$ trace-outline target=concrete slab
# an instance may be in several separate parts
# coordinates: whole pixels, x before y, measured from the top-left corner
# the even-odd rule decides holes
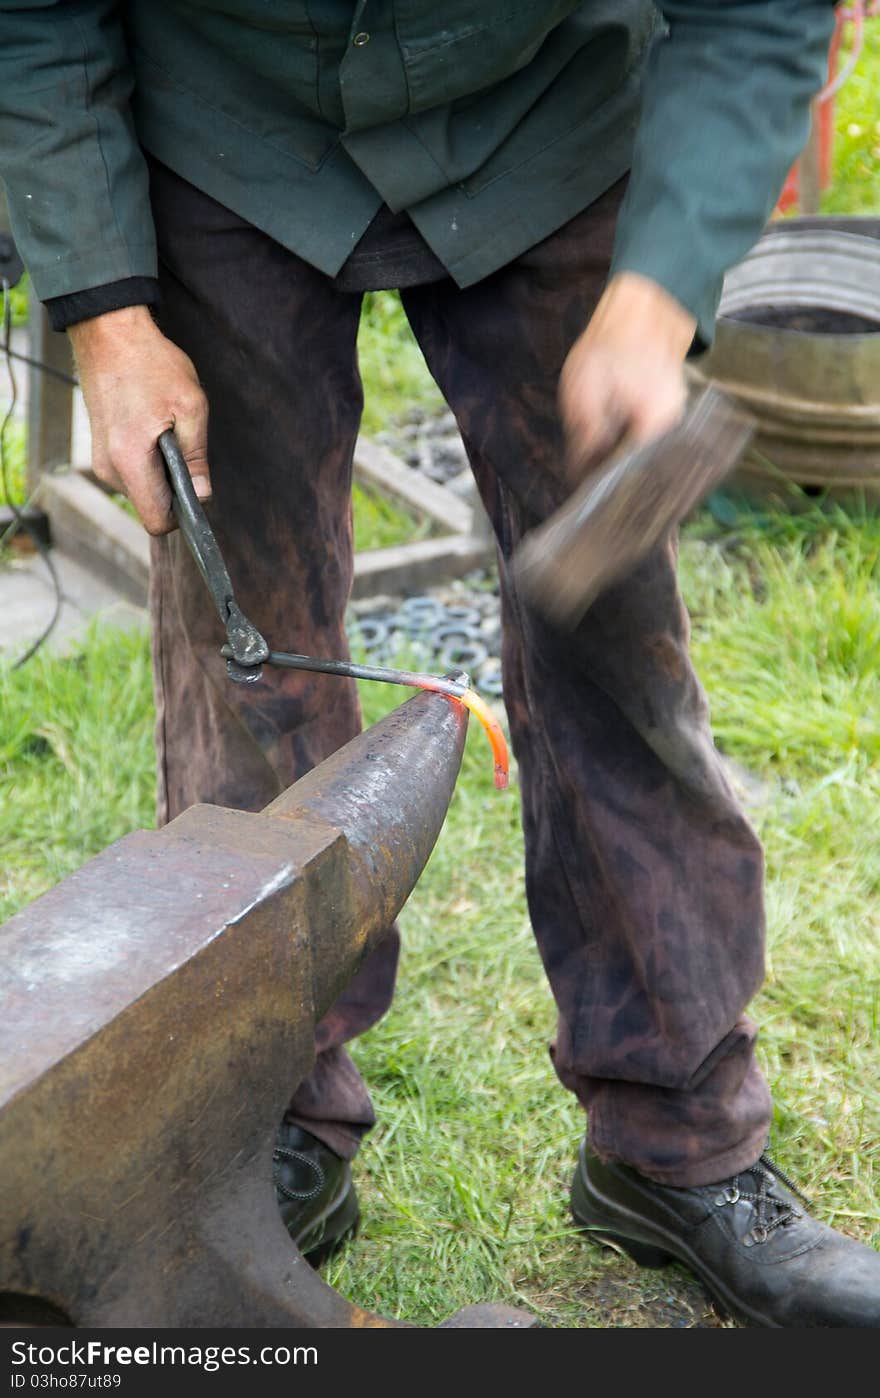
[[[356,600],[380,594],[409,595],[421,593],[428,587],[464,576],[475,569],[485,567],[495,556],[494,547],[476,535],[447,535],[389,548],[365,551],[355,554],[352,597]]]
[[[383,446],[361,435],[357,440],[354,456],[354,472],[361,480],[374,486],[387,495],[396,496],[419,515],[427,515],[439,524],[449,534],[471,534],[473,530],[473,511],[468,501],[406,465]]]
[[[137,606],[144,606],[147,597],[150,560],[149,538],[142,526],[114,499],[76,470],[45,475],[42,479],[38,500],[50,518],[53,543],[65,554],[79,563]]]
[[[122,598],[117,591],[98,578],[89,570],[57,550],[53,550],[52,556],[63,592],[61,614],[47,644],[54,651],[64,651],[73,646],[95,617],[124,628],[146,626],[146,611]],[[5,560],[0,568],[0,650],[6,660],[14,660],[42,631],[50,619],[54,608],[54,588],[45,563],[38,554]]]

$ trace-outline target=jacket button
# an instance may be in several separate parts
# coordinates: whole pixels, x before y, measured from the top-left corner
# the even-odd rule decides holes
[[[353,39],[353,45],[360,47],[366,45],[370,39],[370,34],[362,31],[355,35]]]

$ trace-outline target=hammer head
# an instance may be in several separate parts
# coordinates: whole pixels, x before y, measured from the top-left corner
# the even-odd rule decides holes
[[[556,513],[525,537],[513,560],[514,573],[525,594],[558,625],[573,628],[601,590],[626,573],[707,494],[713,490],[739,459],[753,434],[753,422],[714,386],[707,387],[688,410],[680,423],[656,440],[636,448],[624,446],[597,471],[591,474]]]

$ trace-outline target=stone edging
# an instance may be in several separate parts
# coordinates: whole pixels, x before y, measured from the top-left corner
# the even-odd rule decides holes
[[[404,465],[386,448],[361,435],[355,448],[354,469],[358,479],[400,500],[407,508],[432,519],[446,532],[440,536],[390,548],[366,551],[356,554],[353,596],[361,599],[381,592],[403,594],[455,578],[489,563],[495,552],[487,534],[475,532],[475,509],[450,490]],[[149,537],[137,522],[84,471],[72,469],[43,475],[38,502],[49,517],[54,545],[113,585],[126,598],[143,606],[146,602],[149,572]]]

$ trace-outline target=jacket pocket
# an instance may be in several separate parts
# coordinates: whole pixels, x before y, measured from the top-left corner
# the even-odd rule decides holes
[[[581,0],[524,0],[480,6],[471,0],[448,0],[444,5],[435,7],[436,19],[426,26],[423,3],[399,6],[397,31],[407,77],[412,113],[487,90],[529,64],[550,32],[580,6]]]

